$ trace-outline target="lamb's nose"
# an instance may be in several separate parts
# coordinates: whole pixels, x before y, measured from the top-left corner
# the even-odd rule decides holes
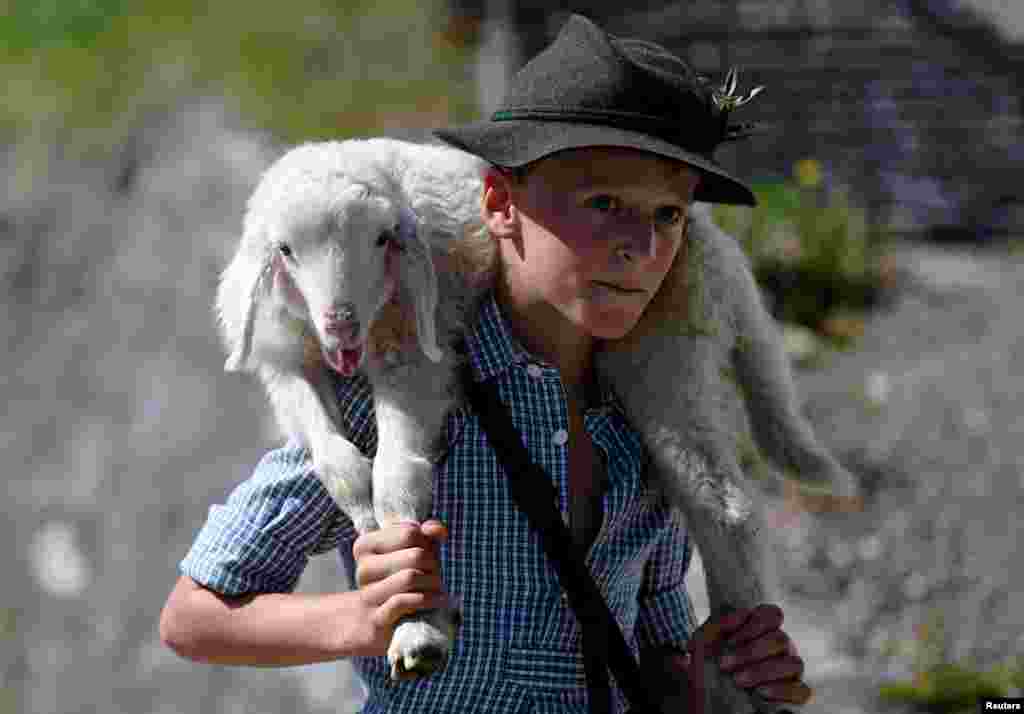
[[[356,321],[356,311],[353,303],[345,303],[335,308],[325,311],[324,317],[330,323],[350,323]]]
[[[325,323],[324,328],[327,334],[351,341],[357,339],[360,329],[355,310],[351,303],[344,303],[336,308],[325,311],[324,316]]]

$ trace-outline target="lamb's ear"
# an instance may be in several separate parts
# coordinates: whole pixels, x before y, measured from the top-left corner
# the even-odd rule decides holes
[[[442,354],[437,342],[435,317],[438,303],[437,278],[429,246],[421,234],[416,215],[410,209],[403,207],[400,213],[399,241],[400,257],[400,289],[407,291],[407,297],[412,300],[415,310],[417,335],[420,346],[426,356],[434,362],[441,361]]]
[[[242,371],[251,351],[252,340],[256,311],[260,295],[266,293],[272,284],[273,278],[273,269],[272,252],[268,251],[259,270],[252,273],[252,283],[246,294],[244,310],[245,315],[240,338],[234,342],[234,346],[225,363],[225,370],[229,372]]]

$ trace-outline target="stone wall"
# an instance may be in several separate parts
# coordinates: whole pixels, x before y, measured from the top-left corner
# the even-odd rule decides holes
[[[941,2],[922,1],[846,3],[839,0],[699,0],[642,10],[626,10],[604,3],[573,3],[573,10],[586,14],[615,34],[653,39],[689,58],[702,73],[721,78],[731,65],[741,67],[741,86],[766,85],[766,91],[737,115],[739,120],[760,122],[766,135],[719,148],[718,159],[752,179],[789,176],[794,161],[811,156],[824,164],[827,180],[851,186],[876,219],[889,223],[896,232],[959,231],[980,237],[1024,231],[1024,195],[1017,179],[1024,150],[1020,78],[1024,69],[1024,47],[1004,39],[983,18]],[[498,58],[510,72],[552,40],[567,16],[533,1],[501,3],[491,1],[484,8],[461,2],[455,12],[478,12],[490,29],[510,32],[517,40],[502,59],[492,54],[509,43],[485,45],[482,63],[492,67]],[[496,101],[491,91],[483,105]]]

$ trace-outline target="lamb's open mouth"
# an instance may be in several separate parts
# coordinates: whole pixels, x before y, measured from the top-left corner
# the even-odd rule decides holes
[[[343,376],[347,378],[353,376],[360,365],[363,354],[363,349],[361,345],[353,348],[345,348],[340,345],[330,350],[325,348],[323,351],[324,357],[330,367]]]

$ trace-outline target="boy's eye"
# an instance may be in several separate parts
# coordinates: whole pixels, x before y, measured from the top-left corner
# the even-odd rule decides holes
[[[587,200],[586,205],[601,212],[617,212],[621,207],[620,203],[615,197],[607,195],[598,195]]]
[[[677,206],[663,206],[656,209],[654,218],[656,223],[660,226],[665,227],[677,225],[683,218],[683,214],[682,209]]]

